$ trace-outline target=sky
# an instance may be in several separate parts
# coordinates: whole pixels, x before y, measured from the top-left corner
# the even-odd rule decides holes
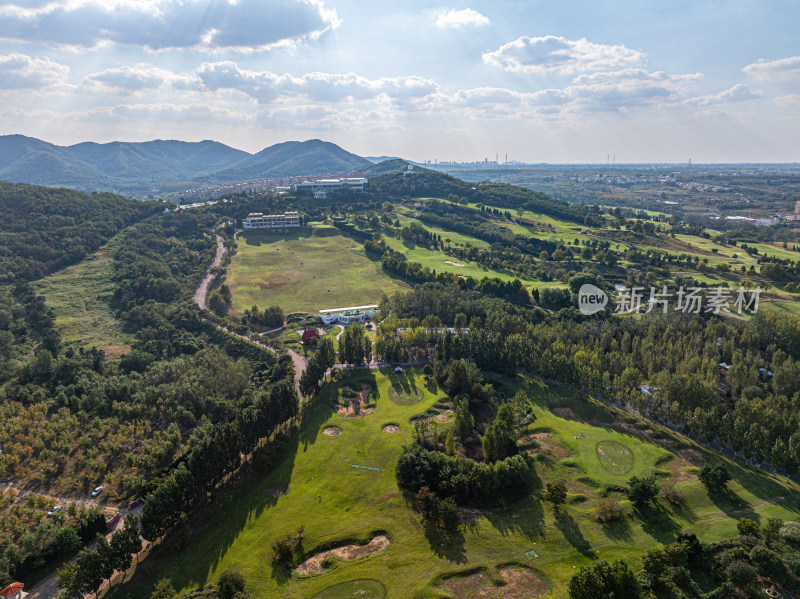
[[[214,140],[251,152],[285,140],[325,139],[363,156],[399,156],[414,160],[511,160],[554,163],[604,163],[613,155],[617,163],[656,162],[800,162],[800,3],[795,0],[593,0],[502,0],[466,2],[330,0],[0,0],[0,134],[22,134],[64,146],[85,141]]]

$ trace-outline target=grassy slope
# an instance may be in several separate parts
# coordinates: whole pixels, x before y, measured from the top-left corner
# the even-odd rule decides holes
[[[287,312],[303,311],[316,313],[319,309],[378,303],[384,293],[389,294],[407,287],[405,283],[389,277],[380,269],[380,264],[367,258],[360,244],[343,236],[321,236],[317,234],[325,228],[314,225],[312,236],[307,229],[285,233],[248,232],[239,236],[238,251],[231,261],[226,282],[233,293],[233,310],[241,312],[255,304],[262,308],[277,304]]]
[[[97,346],[104,350],[112,357],[129,349],[130,337],[123,332],[119,321],[114,316],[106,300],[114,292],[111,280],[111,254],[115,248],[116,240],[112,241],[82,262],[59,271],[33,284],[37,291],[45,295],[46,303],[56,311],[56,324],[65,342],[83,346]]]
[[[503,510],[484,511],[450,541],[425,532],[396,487],[394,468],[401,446],[412,438],[408,419],[433,406],[439,393],[427,388],[420,403],[398,406],[387,397],[393,381],[384,373],[362,371],[351,375],[343,384],[371,383],[379,389],[378,408],[365,418],[348,420],[332,413],[326,401],[341,385],[328,386],[310,421],[275,472],[231,491],[227,503],[200,519],[208,527],[179,554],[164,549],[144,563],[134,580],[115,595],[133,599],[148,597],[156,580],[168,575],[180,591],[215,579],[226,568],[238,569],[246,576],[248,590],[260,598],[311,597],[330,585],[357,578],[376,578],[386,586],[388,598],[442,597],[430,581],[440,574],[517,560],[538,568],[554,586],[550,597],[564,599],[566,582],[575,569],[596,559],[626,558],[636,564],[644,548],[674,540],[676,533],[686,528],[709,542],[735,533],[736,518],[748,517],[763,521],[770,516],[796,520],[799,507],[795,489],[731,464],[734,479],[728,497],[710,497],[693,475],[690,463],[613,426],[615,411],[579,398],[571,392],[530,381],[492,376],[490,381],[507,393],[523,387],[534,402],[537,420],[528,426],[530,432],[549,432],[567,458],[547,456],[537,463],[541,480],[565,479],[571,495],[559,518],[555,518],[550,506],[531,496]],[[393,542],[387,550],[359,561],[341,562],[324,574],[286,581],[275,577],[270,564],[270,544],[276,536],[305,524],[305,549],[344,539],[366,541],[377,530],[386,530]],[[684,508],[675,508],[660,502],[643,521],[623,498],[624,518],[608,527],[595,522],[592,514],[602,486],[623,484],[631,474],[647,474],[657,468],[664,480],[672,480],[688,500]],[[633,451],[633,470],[621,476],[602,468],[595,448],[601,440],[616,441]],[[288,485],[289,493],[274,500],[267,492],[275,485]],[[337,425],[343,433],[334,439],[320,434],[324,426]],[[401,432],[393,436],[380,431],[388,422],[400,424]],[[406,370],[418,388],[425,388],[421,374]],[[381,467],[381,472],[354,470],[352,464]],[[593,424],[565,419],[558,414],[591,420]],[[699,459],[703,450],[693,445],[680,450],[694,451]],[[524,552],[534,549],[539,558],[525,559]],[[649,431],[654,435],[670,435],[663,431]]]

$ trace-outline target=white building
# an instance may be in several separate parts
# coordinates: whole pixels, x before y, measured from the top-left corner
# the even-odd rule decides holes
[[[337,323],[348,324],[364,322],[367,318],[371,318],[374,314],[379,312],[377,305],[366,305],[364,306],[348,307],[344,308],[324,309],[319,311],[320,319],[327,325]]]
[[[301,183],[296,183],[292,187],[295,192],[300,191],[309,191],[313,194],[314,198],[321,199],[326,199],[330,193],[346,189],[356,192],[363,192],[367,185],[369,179],[363,178],[343,178],[341,179],[321,179],[313,181],[305,181]]]
[[[247,218],[242,220],[242,225],[244,229],[284,229],[290,227],[296,227],[300,226],[300,219],[298,211],[290,211],[283,214],[269,215],[265,215],[262,213],[250,213]]]

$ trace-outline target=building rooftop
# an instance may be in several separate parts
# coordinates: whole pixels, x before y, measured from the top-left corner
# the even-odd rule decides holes
[[[319,310],[319,314],[328,315],[332,313],[339,313],[348,311],[352,311],[373,310],[378,308],[378,305],[365,305],[361,306],[347,307],[325,309]]]

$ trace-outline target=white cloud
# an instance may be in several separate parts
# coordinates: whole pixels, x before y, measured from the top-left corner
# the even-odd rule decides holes
[[[340,74],[315,72],[297,76],[286,74],[279,75],[268,71],[256,71],[240,68],[237,63],[230,61],[204,64],[194,72],[199,88],[204,91],[233,90],[244,94],[262,103],[271,102],[278,98],[302,96],[316,101],[337,102],[349,99],[364,100],[384,96],[393,102],[402,102],[429,95],[437,91],[439,87],[434,81],[414,76],[369,79],[354,73]],[[185,88],[192,85],[184,79],[179,85]]]
[[[47,59],[34,58],[20,53],[14,53],[0,57],[0,89],[8,90],[21,89],[40,89],[65,82],[69,72],[68,67]]]
[[[779,106],[787,106],[800,105],[800,93],[794,93],[774,98],[774,103]]]
[[[490,24],[489,18],[482,14],[470,8],[459,10],[452,9],[439,15],[436,21],[436,26],[440,28],[453,28],[476,27],[486,26]]]
[[[543,37],[522,37],[501,46],[497,50],[483,54],[483,62],[507,71],[534,74],[542,74],[553,73],[565,75],[582,72],[610,70],[643,65],[645,61],[644,53],[629,49],[622,45],[610,45],[591,43],[585,37],[578,40],[568,40],[564,37],[548,35]]]
[[[575,99],[576,108],[586,111],[598,111],[602,112],[625,111],[632,108],[655,104],[669,104],[675,102],[688,91],[685,83],[702,78],[700,74],[670,75],[661,71],[652,72],[642,69],[624,69],[619,71],[595,73],[577,76],[571,85],[564,89],[565,93]]]
[[[757,80],[770,82],[791,81],[800,81],[800,56],[796,56],[773,60],[761,59],[755,63],[745,66],[742,70],[747,74]]]
[[[86,0],[79,1],[57,0],[38,4],[32,9],[27,2],[23,7],[14,0],[0,0],[0,38],[29,42],[34,41],[79,48],[90,48],[106,43],[132,44],[155,50],[171,48],[234,49],[254,49],[295,43],[318,36],[340,24],[335,10],[326,8],[321,0]]]
[[[701,106],[723,103],[729,103],[752,100],[762,97],[763,93],[761,90],[753,90],[746,85],[742,84],[737,84],[732,87],[716,94],[702,96],[685,100],[686,104]]]
[[[164,82],[173,78],[172,73],[159,68],[143,65],[132,67],[126,66],[107,69],[101,72],[88,75],[84,79],[83,84],[91,89],[101,93],[113,92],[122,93],[127,92],[132,93],[159,88]]]

